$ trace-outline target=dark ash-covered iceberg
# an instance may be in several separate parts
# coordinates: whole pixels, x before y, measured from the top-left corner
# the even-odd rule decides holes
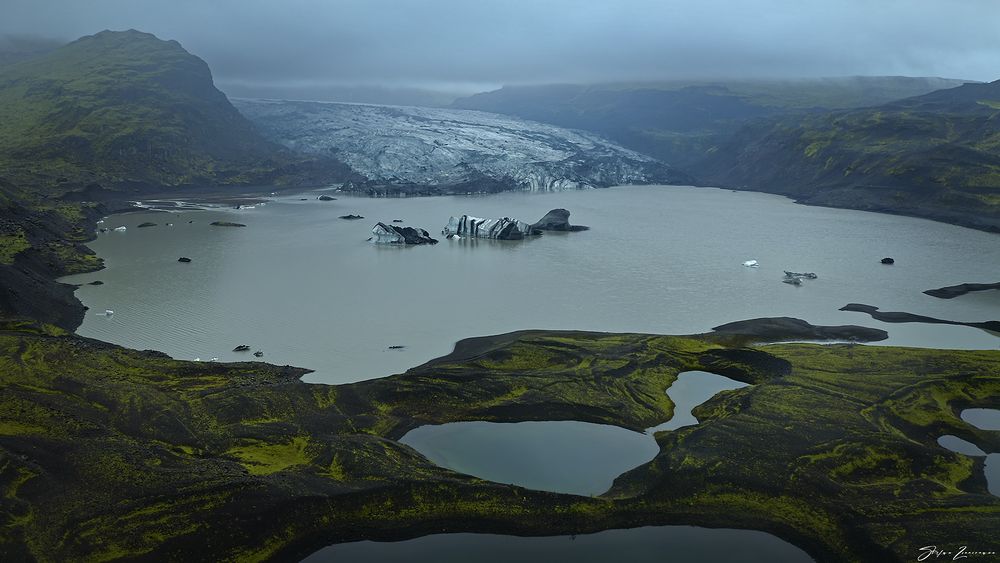
[[[372,233],[371,242],[378,244],[435,244],[439,241],[430,237],[427,230],[411,227],[400,227],[379,222],[372,229]]]
[[[570,213],[567,209],[558,208],[551,210],[537,222],[531,225],[531,229],[541,231],[579,231],[588,230],[589,227],[578,225],[570,225],[569,220]]]
[[[525,222],[506,217],[498,218],[480,218],[464,215],[459,217],[452,216],[442,232],[450,238],[454,236],[503,240],[518,240],[538,232]]]

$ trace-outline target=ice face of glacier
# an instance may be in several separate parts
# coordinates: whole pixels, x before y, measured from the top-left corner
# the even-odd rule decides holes
[[[332,103],[235,99],[234,104],[265,136],[293,151],[310,156],[335,156],[367,179],[366,183],[348,188],[377,193],[457,193],[514,190],[547,191],[594,188],[626,184],[689,183],[691,178],[658,161],[614,144],[595,135],[496,114],[467,110]]]

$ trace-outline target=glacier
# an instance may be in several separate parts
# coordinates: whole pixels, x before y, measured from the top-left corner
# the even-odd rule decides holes
[[[345,184],[341,189],[377,195],[401,194],[478,193],[512,190],[549,191],[597,188],[629,184],[689,184],[692,179],[666,164],[591,134],[492,113],[470,110],[318,102],[234,99],[233,104],[269,139],[296,153],[315,157],[334,156],[364,177],[365,181]]]

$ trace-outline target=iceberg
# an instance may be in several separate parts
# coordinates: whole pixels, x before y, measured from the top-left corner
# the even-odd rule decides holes
[[[372,236],[369,240],[376,244],[435,244],[439,241],[430,237],[426,230],[412,227],[399,227],[379,222],[372,229]]]
[[[459,217],[451,217],[441,233],[450,236],[458,235],[464,237],[485,238],[501,240],[520,240],[526,236],[538,233],[537,229],[533,229],[528,223],[507,217],[497,218],[479,218],[466,215]]]

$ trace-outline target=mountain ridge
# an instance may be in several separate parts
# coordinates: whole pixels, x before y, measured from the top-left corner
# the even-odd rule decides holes
[[[142,31],[105,31],[79,39],[52,51],[0,68],[0,164],[11,181],[58,193],[96,182],[112,186],[179,186],[264,183],[303,165],[264,139],[215,86],[209,66],[175,41],[164,41]],[[328,167],[333,176],[344,176],[346,171],[331,160]]]
[[[1000,81],[982,84],[967,84],[873,107],[792,118],[764,119],[746,123],[730,137],[712,148],[706,158],[690,168],[706,184],[784,194],[805,203],[919,216],[1000,233],[1000,95]]]

